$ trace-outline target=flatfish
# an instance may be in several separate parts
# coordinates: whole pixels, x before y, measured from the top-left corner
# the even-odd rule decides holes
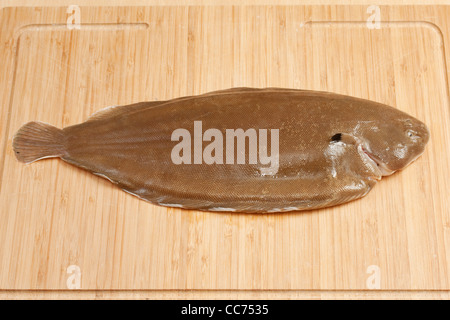
[[[323,208],[348,202],[365,196],[382,177],[404,168],[422,154],[429,139],[429,132],[425,124],[400,110],[376,102],[333,93],[304,90],[273,88],[233,88],[200,95],[155,102],[146,102],[107,108],[96,113],[83,123],[60,129],[45,123],[33,121],[21,127],[13,138],[13,148],[18,161],[29,163],[45,158],[56,157],[108,179],[122,189],[140,198],[157,205],[209,211],[240,212],[283,212]]]

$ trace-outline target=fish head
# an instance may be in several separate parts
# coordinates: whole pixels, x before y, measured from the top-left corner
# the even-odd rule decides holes
[[[377,165],[383,176],[391,175],[393,173],[406,167],[422,154],[429,139],[429,131],[426,125],[417,119],[402,112],[396,112],[395,116],[391,115],[384,117],[382,121],[378,121],[373,125],[367,127],[363,134],[363,150]]]

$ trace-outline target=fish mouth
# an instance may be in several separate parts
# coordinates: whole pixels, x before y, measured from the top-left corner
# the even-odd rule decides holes
[[[385,163],[382,162],[379,158],[374,155],[363,146],[361,146],[362,148],[362,150],[367,157],[368,158],[376,165],[382,176],[387,176],[392,175],[395,171],[388,168]]]

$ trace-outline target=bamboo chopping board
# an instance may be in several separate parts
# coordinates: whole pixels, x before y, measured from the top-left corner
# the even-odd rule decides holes
[[[450,290],[450,173],[449,96],[448,77],[450,28],[447,19],[450,7],[381,7],[381,29],[369,29],[366,22],[369,16],[366,6],[214,7],[132,7],[110,8],[82,7],[80,29],[69,29],[67,8],[5,8],[0,13],[1,67],[0,80],[1,141],[0,158],[0,290],[26,289],[151,290],[293,290]],[[298,88],[330,91],[369,99],[397,107],[424,121],[430,127],[431,139],[424,155],[403,171],[383,180],[363,199],[332,208],[299,213],[269,214],[223,214],[163,208],[142,201],[114,187],[110,182],[55,159],[24,165],[15,160],[11,145],[13,135],[24,122],[38,120],[62,127],[82,122],[92,113],[107,106],[173,98],[237,86]]]

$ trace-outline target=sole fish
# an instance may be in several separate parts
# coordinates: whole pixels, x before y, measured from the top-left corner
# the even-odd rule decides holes
[[[29,122],[19,129],[13,140],[13,148],[18,161],[29,163],[45,158],[56,157],[108,179],[122,189],[140,198],[158,205],[200,210],[232,212],[285,212],[329,207],[360,198],[367,194],[381,177],[402,169],[422,154],[429,139],[429,132],[425,124],[411,116],[392,107],[371,101],[332,93],[303,90],[272,88],[259,89],[249,88],[234,88],[200,95],[155,102],[147,102],[108,108],[96,113],[83,123],[60,129],[41,122]]]

